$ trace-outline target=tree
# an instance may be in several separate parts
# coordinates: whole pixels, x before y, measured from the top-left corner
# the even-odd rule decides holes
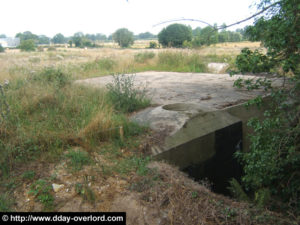
[[[132,32],[125,28],[120,28],[122,29],[118,29],[112,36],[113,40],[117,42],[119,45],[120,46],[124,48],[124,47],[128,47],[134,43],[134,36]]]
[[[225,30],[221,31],[218,35],[218,39],[220,43],[228,42],[229,40],[229,33],[226,31]]]
[[[184,41],[191,41],[192,39],[192,29],[189,27],[185,25],[181,24],[172,24],[165,28],[158,34],[158,39],[160,44],[161,43],[165,48],[166,46],[171,47],[182,47]]]
[[[200,38],[202,45],[204,44],[209,45],[218,43],[218,29],[217,31],[216,26],[214,27],[208,26],[202,29],[200,34]]]
[[[78,32],[74,34],[72,38],[73,43],[74,41],[75,47],[83,47],[83,40],[84,34],[82,32]]]
[[[199,36],[201,32],[201,27],[199,27],[195,28],[192,32],[193,36]]]
[[[289,84],[278,88],[270,87],[270,82],[260,80],[260,82],[252,84],[249,80],[236,82],[236,84],[246,86],[249,88],[257,88],[261,86],[271,90],[271,109],[265,112],[265,116],[264,120],[260,121],[254,118],[249,121],[249,125],[254,128],[254,133],[251,137],[251,144],[249,152],[239,152],[237,155],[244,167],[244,175],[242,179],[245,188],[255,193],[255,197],[258,202],[268,200],[280,200],[280,208],[291,207],[293,211],[299,219],[300,211],[300,102],[300,68],[299,64],[300,60],[300,28],[299,9],[300,5],[298,0],[280,0],[276,1],[262,0],[258,6],[263,12],[268,11],[256,20],[254,25],[247,27],[246,32],[247,36],[252,40],[259,40],[267,49],[267,55],[273,63],[274,69],[279,68],[284,78],[284,82]],[[259,104],[261,96],[251,101]]]
[[[52,39],[53,43],[58,44],[64,44],[66,40],[64,36],[65,35],[63,35],[60,33],[56,34]]]
[[[5,38],[8,37],[4,34],[1,34],[0,37],[1,38]]]
[[[19,46],[19,47],[21,50],[22,51],[27,51],[27,52],[31,51],[35,51],[36,46],[35,45],[35,41],[31,39],[27,39],[29,40],[25,40],[21,41],[21,42]]]

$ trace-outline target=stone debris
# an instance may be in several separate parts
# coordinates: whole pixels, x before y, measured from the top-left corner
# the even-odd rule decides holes
[[[57,184],[53,183],[52,186],[54,192],[58,192],[65,186],[63,184],[59,185],[61,184]]]

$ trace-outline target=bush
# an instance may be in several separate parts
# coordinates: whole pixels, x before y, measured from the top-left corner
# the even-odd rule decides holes
[[[27,40],[25,40],[21,41],[20,45],[19,46],[20,50],[23,51],[27,51],[27,52],[31,51],[35,51],[36,48],[35,41],[31,39]]]
[[[143,53],[139,53],[134,56],[135,61],[139,63],[144,63],[150,59],[154,58],[155,57],[155,53],[153,52],[141,52]]]
[[[185,25],[179,24],[172,24],[162,30],[158,35],[159,43],[160,43],[165,47],[182,47],[184,41],[191,41],[192,39],[192,32],[191,28]]]
[[[149,48],[152,49],[158,48],[158,46],[157,42],[153,41],[152,40],[149,44]]]
[[[113,78],[113,83],[111,83],[107,85],[108,91],[108,96],[114,105],[115,109],[116,109],[123,112],[132,112],[137,110],[143,108],[147,107],[150,103],[150,100],[146,98],[146,90],[144,89],[139,89],[134,87],[134,76],[132,75],[126,75],[122,74],[124,75],[114,75]]]
[[[241,54],[238,55],[236,59],[236,65],[239,71],[243,73],[247,72],[256,73],[266,72],[270,72],[270,70],[274,65],[269,57],[259,52],[258,50],[252,51],[248,48],[244,48],[243,50],[242,48]]]
[[[5,52],[5,49],[3,48],[1,44],[0,45],[0,53],[3,52]]]
[[[236,153],[238,158],[244,166],[244,174],[242,178],[242,183],[247,190],[254,194],[254,200],[260,206],[272,206],[272,209],[283,211],[291,217],[297,219],[299,225],[300,211],[300,114],[300,69],[299,64],[300,58],[299,51],[300,43],[299,32],[300,22],[296,8],[296,1],[292,0],[284,0],[274,3],[273,1],[261,0],[258,4],[259,9],[271,7],[268,12],[268,16],[263,15],[255,21],[254,26],[247,27],[246,32],[251,40],[261,41],[263,45],[267,50],[267,57],[256,51],[253,52],[248,49],[243,49],[241,55],[237,57],[237,66],[241,71],[250,72],[269,72],[271,67],[276,71],[276,66],[281,68],[280,72],[284,77],[282,86],[271,87],[271,81],[263,80],[244,80],[244,85],[246,85],[251,89],[263,88],[270,90],[267,110],[264,113],[264,119],[260,120],[256,118],[249,120],[248,124],[254,131],[250,137],[251,142],[250,151]],[[248,104],[265,104],[260,95],[257,98],[249,101]],[[236,83],[237,86],[241,86],[243,80],[239,79]]]

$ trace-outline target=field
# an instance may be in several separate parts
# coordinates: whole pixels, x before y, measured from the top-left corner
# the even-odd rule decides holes
[[[73,84],[73,80],[119,73],[133,73],[148,70],[186,72],[208,72],[207,62],[226,62],[233,66],[235,56],[245,47],[255,49],[260,47],[259,43],[244,42],[240,43],[226,43],[198,49],[145,49],[148,43],[140,42],[129,49],[114,48],[110,45],[103,48],[91,49],[80,49],[59,47],[51,51],[46,50],[26,53],[15,50],[9,50],[0,54],[1,112],[0,135],[0,211],[127,211],[127,222],[138,224],[157,224],[156,218],[160,219],[162,224],[183,224],[183,217],[188,224],[204,223],[217,224],[221,221],[226,221],[226,224],[263,224],[283,219],[279,216],[259,209],[253,209],[245,203],[240,203],[222,196],[218,196],[209,191],[209,184],[200,185],[193,182],[169,165],[152,162],[147,153],[153,139],[151,131],[146,127],[141,127],[129,121],[127,116],[132,112],[125,107],[134,103],[130,100],[124,108],[117,108],[113,98],[104,90],[84,87]],[[137,109],[149,105],[147,101],[136,102]]]
[[[70,72],[75,79],[80,78],[91,77],[115,73],[145,71],[150,70],[186,71],[197,72],[207,72],[204,67],[202,71],[193,71],[188,63],[179,65],[175,60],[181,60],[180,57],[186,58],[184,56],[196,57],[199,63],[205,64],[209,62],[222,62],[227,61],[231,64],[235,56],[239,53],[242,48],[247,47],[255,49],[260,47],[258,42],[242,42],[240,43],[229,43],[219,44],[208,47],[204,47],[196,50],[186,49],[150,49],[138,48],[124,49],[108,47],[103,48],[91,49],[65,48],[59,47],[54,51],[48,51],[45,49],[41,52],[32,52],[28,53],[17,50],[8,50],[4,53],[0,54],[0,82],[6,79],[12,79],[26,74],[31,71],[37,71],[46,66],[62,67],[65,71]],[[141,42],[136,44],[142,46],[147,46],[147,42]],[[173,60],[166,63],[165,60]],[[113,45],[113,43],[109,43],[106,45]],[[164,56],[169,58],[164,60]]]

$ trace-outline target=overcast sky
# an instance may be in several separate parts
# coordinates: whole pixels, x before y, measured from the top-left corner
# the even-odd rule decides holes
[[[157,26],[153,26],[162,22],[181,18],[202,20],[212,24],[216,23],[220,25],[223,23],[229,24],[245,18],[249,16],[255,12],[255,7],[249,8],[253,4],[254,0],[127,0],[87,0],[1,0],[0,27],[0,34],[5,34],[8,36],[14,36],[19,32],[29,31],[39,35],[43,34],[52,37],[57,33],[61,33],[66,36],[72,36],[75,32],[92,33],[100,33],[108,35],[112,33],[119,28],[125,27],[136,34],[148,31],[155,34],[171,23],[167,23]],[[181,23],[190,25],[194,28],[198,26],[204,27],[204,24],[193,22],[181,22]],[[250,22],[231,28],[234,29],[243,27]]]

